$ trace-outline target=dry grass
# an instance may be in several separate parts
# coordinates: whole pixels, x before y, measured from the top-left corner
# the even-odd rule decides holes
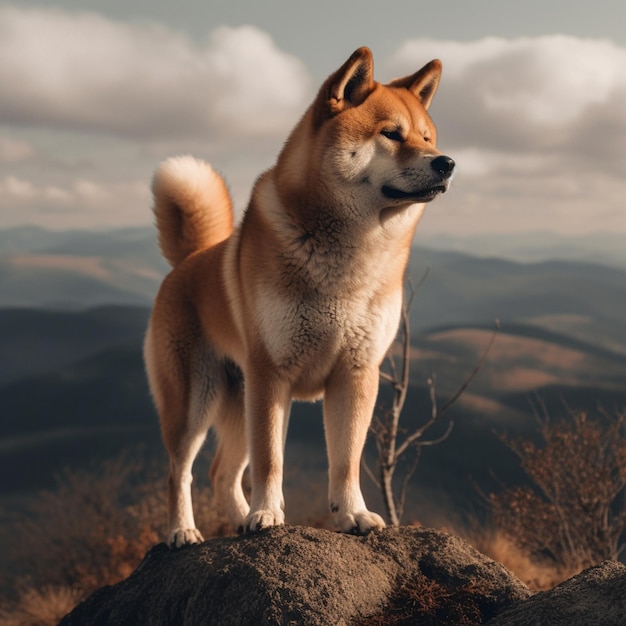
[[[45,586],[41,588],[26,587],[19,594],[17,600],[13,602],[10,608],[0,610],[0,623],[4,626],[45,626],[57,624],[63,616],[67,614],[82,599],[80,591],[72,587],[60,586]]]
[[[117,583],[131,574],[151,547],[164,539],[166,531],[167,507],[165,465],[146,470],[146,463],[140,453],[125,453],[88,471],[68,471],[59,476],[56,488],[42,492],[32,500],[27,511],[14,516],[9,526],[3,529],[2,545],[11,546],[10,562],[1,582],[5,592],[0,593],[0,624],[8,626],[46,626],[55,624],[78,603],[100,587]],[[300,511],[300,518],[293,521],[319,527],[328,527],[333,525],[327,514],[322,480],[313,484],[298,472],[287,475],[287,498],[293,511]],[[219,515],[213,504],[211,490],[206,480],[200,480],[192,486],[196,524],[206,538],[233,534],[229,523]]]
[[[488,530],[473,530],[469,532],[465,531],[456,534],[465,538],[471,545],[484,554],[503,565],[508,569],[530,588],[535,591],[541,591],[550,589],[581,571],[581,568],[574,567],[569,569],[558,568],[546,562],[540,562],[532,557],[528,552],[522,549],[502,531],[490,529]]]
[[[529,485],[510,487],[486,496],[492,519],[492,529],[466,528],[457,533],[465,538],[480,551],[503,564],[534,590],[548,589],[593,565],[608,559],[617,560],[626,547],[626,414],[623,410],[610,414],[600,411],[593,418],[582,412],[572,412],[567,420],[552,422],[542,406],[543,415],[538,415],[539,441],[502,439],[519,457],[521,466],[530,480]]]
[[[482,594],[479,588],[471,584],[451,589],[440,583],[425,576],[404,580],[390,603],[381,613],[369,617],[362,621],[363,626],[412,626],[416,624],[427,626],[445,624],[454,624],[460,626],[471,626],[483,623],[492,616],[487,606],[483,606],[481,600]]]
[[[113,584],[129,576],[148,550],[165,536],[166,498],[164,467],[148,473],[140,456],[128,454],[107,462],[92,471],[68,472],[61,476],[56,489],[40,493],[27,512],[15,517],[4,538],[4,545],[13,546],[5,596],[1,598],[0,623],[10,626],[54,624],[79,601],[103,585]],[[626,414],[620,414],[593,421],[583,414],[574,415],[568,424],[543,424],[543,446],[527,442],[510,442],[520,456],[524,469],[541,489],[537,492],[512,489],[492,497],[495,527],[493,531],[474,530],[457,532],[482,552],[504,565],[534,590],[549,589],[589,565],[608,558],[616,558],[626,538]],[[424,624],[452,623],[474,624],[480,609],[475,588],[450,589],[424,577],[406,582],[383,615],[371,617],[367,624],[413,624],[418,615]],[[301,522],[326,527],[330,519],[310,514],[322,510],[323,492],[300,475],[286,481],[298,486],[288,496],[293,511],[300,510]],[[229,527],[212,506],[211,488],[205,483],[193,487],[196,522],[206,538],[230,533]]]
[[[626,411],[610,415],[601,412],[593,418],[583,412],[573,412],[566,421],[552,422],[547,415],[540,419],[540,442],[504,439],[520,460],[520,465],[531,481],[531,485],[509,488],[488,497],[495,527],[537,561],[544,559],[560,571],[568,572],[580,570],[608,559],[617,559],[626,546]]]
[[[5,532],[4,545],[11,546],[8,571],[18,573],[4,576],[5,596],[0,598],[4,608],[0,616],[0,623],[9,625],[34,624],[42,626],[55,623],[81,600],[100,587],[116,583],[130,575],[150,548],[164,538],[166,511],[165,479],[154,472],[146,473],[144,465],[136,455],[125,454],[90,471],[65,472],[59,479],[57,489],[42,492],[31,504],[29,510],[15,517]],[[205,537],[227,534],[229,529],[211,505],[211,490],[204,484],[201,489],[194,487],[194,502],[197,522]]]

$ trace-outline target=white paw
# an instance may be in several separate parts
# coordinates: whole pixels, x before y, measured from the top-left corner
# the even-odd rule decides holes
[[[168,541],[168,545],[173,548],[178,548],[187,545],[202,543],[204,539],[200,532],[196,528],[180,529],[180,528],[172,531],[169,536]]]
[[[251,532],[257,532],[263,529],[284,524],[284,512],[280,509],[276,510],[266,509],[262,509],[250,513],[246,520],[246,531]]]
[[[341,531],[345,533],[363,535],[375,530],[382,530],[386,525],[381,516],[365,509],[357,512],[341,514],[341,512],[335,513],[335,519]]]

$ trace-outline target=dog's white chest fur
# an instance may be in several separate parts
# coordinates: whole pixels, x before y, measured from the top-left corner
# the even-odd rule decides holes
[[[396,329],[400,303],[396,297],[389,307],[389,301],[382,306],[366,297],[342,297],[339,293],[334,297],[297,297],[263,291],[258,294],[257,305],[257,318],[262,339],[275,367],[284,372],[292,379],[295,387],[302,387],[298,395],[317,395],[321,390],[321,386],[338,359],[342,359],[351,367],[357,368],[381,360]],[[304,386],[298,381],[305,377],[308,383]]]

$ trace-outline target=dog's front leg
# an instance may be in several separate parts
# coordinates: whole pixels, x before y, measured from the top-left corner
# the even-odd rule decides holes
[[[284,502],[282,488],[284,442],[291,399],[289,384],[275,380],[265,371],[246,374],[245,383],[245,405],[247,432],[250,456],[251,497],[250,512],[246,521],[246,530],[253,532],[272,526],[284,524]]]
[[[329,505],[335,521],[342,532],[362,534],[385,527],[383,519],[377,514],[369,511],[366,507],[360,486],[360,462],[378,391],[379,368],[360,368],[342,367],[333,373],[326,387],[324,402],[324,420],[329,462]]]

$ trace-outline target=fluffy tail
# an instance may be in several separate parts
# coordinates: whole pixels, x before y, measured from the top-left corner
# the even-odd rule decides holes
[[[209,164],[189,156],[182,156],[168,159],[160,165],[154,175],[152,189],[154,196],[154,212],[159,233],[159,245],[163,255],[171,265],[175,266],[193,252],[214,246],[230,236],[233,230],[233,214],[231,198],[223,178],[213,170]]]

